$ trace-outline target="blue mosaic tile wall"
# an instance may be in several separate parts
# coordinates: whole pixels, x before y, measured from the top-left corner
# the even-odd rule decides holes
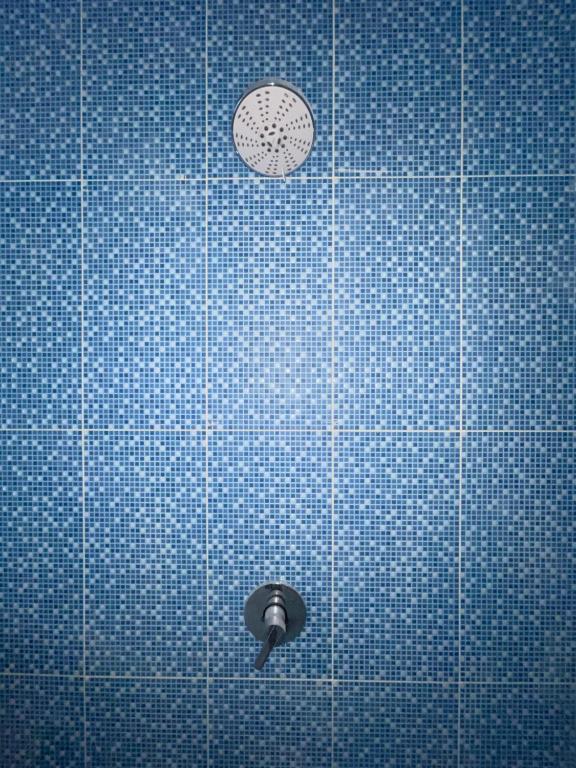
[[[564,0],[3,0],[0,14],[0,764],[13,767],[251,768],[273,764],[338,768],[574,768],[576,754],[576,1]],[[249,83],[274,74],[297,84],[311,101],[317,125],[317,141],[308,162],[285,182],[258,178],[236,157],[229,135],[233,105]],[[257,646],[243,626],[243,599],[265,580],[286,580],[302,591],[308,606],[308,626],[295,644],[277,649],[261,674],[252,670]]]

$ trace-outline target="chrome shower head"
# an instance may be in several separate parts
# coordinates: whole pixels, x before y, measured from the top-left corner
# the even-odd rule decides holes
[[[315,126],[311,108],[304,96],[293,85],[278,79],[258,81],[246,91],[235,108],[232,124],[232,130],[234,145],[243,162],[254,171],[269,177],[283,177],[293,172],[304,163],[311,151],[315,135]]]

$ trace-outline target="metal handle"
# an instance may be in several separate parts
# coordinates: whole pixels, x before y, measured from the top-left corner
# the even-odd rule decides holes
[[[283,634],[281,629],[276,626],[271,626],[267,636],[255,661],[254,666],[256,670],[261,670],[268,659],[271,652],[277,644],[281,641]]]
[[[272,591],[265,608],[263,618],[264,624],[267,629],[267,633],[260,652],[255,662],[255,668],[258,670],[262,669],[274,647],[282,642],[286,633],[286,626],[287,620],[285,602],[281,590],[277,589]]]

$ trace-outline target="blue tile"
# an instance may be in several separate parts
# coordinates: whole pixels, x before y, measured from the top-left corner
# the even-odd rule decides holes
[[[576,26],[576,4],[571,0],[468,0],[464,11],[465,29],[465,167],[467,173],[551,173],[574,172],[576,168],[576,143],[574,139],[574,123],[576,103],[576,40],[573,31]]]
[[[305,682],[269,681],[218,681],[210,686],[210,766],[221,768],[267,768],[274,763],[301,768],[331,768],[331,685],[323,683]]]
[[[339,172],[350,170],[378,170],[390,175],[446,175],[459,173],[460,145],[460,3],[456,0],[341,0],[336,19],[337,38],[336,61],[336,163]]]
[[[81,476],[81,455],[79,435],[69,434],[20,432],[3,434],[0,443],[0,495],[2,514],[0,521],[0,549],[3,561],[0,579],[0,611],[3,618],[0,632],[0,672],[51,673],[71,674],[80,671],[82,658],[82,539]]]
[[[335,768],[403,768],[407,766],[433,768],[455,768],[457,745],[457,695],[455,687],[439,685],[393,685],[342,683],[336,687],[335,730]]]
[[[90,185],[87,192],[85,248],[85,270],[86,422],[89,427],[188,428],[200,425],[204,410],[204,224],[203,191],[201,185],[169,183],[119,183]]]
[[[78,186],[73,184],[5,184],[0,187],[0,249],[3,255],[0,276],[0,293],[3,297],[0,312],[0,423],[5,428],[65,428],[79,425],[80,378],[80,198]]]
[[[80,0],[3,0],[0,16],[0,179],[23,180],[78,178],[80,159]]]
[[[326,435],[283,433],[269,434],[236,433],[215,435],[210,441],[210,499],[209,503],[210,559],[210,669],[213,676],[248,676],[254,673],[253,664],[260,645],[245,628],[243,617],[244,601],[255,587],[267,581],[284,581],[301,592],[307,606],[307,623],[302,633],[293,643],[277,648],[259,675],[319,677],[330,673],[331,638],[331,542],[329,465],[329,439]]]
[[[269,78],[280,78],[288,81],[302,91],[311,105],[316,125],[316,141],[310,157],[294,175],[318,175],[330,173],[332,117],[331,113],[332,9],[331,0],[208,0],[208,128],[209,168],[211,176],[253,176],[254,172],[245,167],[233,147],[231,128],[234,109],[245,90],[255,82]]]
[[[337,442],[336,473],[336,604],[335,609],[336,677],[385,680],[442,681],[455,679],[457,660],[457,438],[446,435],[361,435],[339,435]]]
[[[164,675],[193,675],[202,672],[205,653],[204,635],[206,598],[205,575],[204,453],[200,435],[165,433],[109,433],[89,436],[87,466],[87,525],[88,561],[87,639],[88,669],[93,674]]]
[[[225,427],[325,427],[328,423],[330,352],[330,185],[321,182],[279,181],[266,180],[230,184],[214,183],[210,188],[209,341],[210,413],[213,423]]]
[[[543,428],[576,426],[576,269],[573,250],[576,233],[576,199],[572,179],[511,179],[472,181],[467,189],[465,204],[465,365],[465,423],[469,428]]]
[[[0,763],[11,768],[77,768],[84,764],[83,741],[83,681],[63,678],[0,677]]]
[[[84,0],[84,171],[86,176],[111,179],[188,177],[201,176],[204,171],[205,100],[204,33],[205,21],[203,0],[164,0],[160,4],[152,0]]]
[[[515,686],[482,685],[465,687],[462,700],[462,752],[460,765],[464,768],[539,768],[572,768],[576,763],[576,686]]]
[[[87,688],[87,766],[94,768],[132,768],[139,765],[148,768],[202,768],[206,766],[206,691],[204,682],[159,680],[121,681],[89,681]]]
[[[570,434],[469,435],[466,439],[463,470],[462,639],[463,676],[467,679],[489,681],[545,681],[566,682],[576,680],[576,522],[573,512],[576,499],[575,437]]]
[[[337,220],[336,331],[337,423],[344,428],[447,428],[457,426],[459,376],[459,324],[458,187],[456,183],[421,181],[400,182],[364,181],[340,181],[337,186],[336,214]]]

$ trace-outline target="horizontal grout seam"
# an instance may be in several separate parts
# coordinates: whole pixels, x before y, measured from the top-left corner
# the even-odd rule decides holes
[[[145,428],[82,428],[81,426],[65,428],[7,427],[0,427],[0,432],[9,434],[14,433],[72,434],[76,433],[97,434],[150,434],[157,433],[180,434],[195,434],[202,435],[206,432],[213,434],[341,434],[445,434],[459,435],[461,431],[464,436],[471,434],[570,434],[576,434],[576,428],[555,428],[551,429],[543,428],[539,429],[507,428],[495,429],[467,428],[460,430],[456,428],[396,428],[385,429],[321,428],[285,428],[281,427],[261,428],[216,428],[212,427],[176,428],[155,427]]]
[[[243,182],[258,183],[323,181],[328,182],[344,180],[363,180],[376,181],[380,180],[399,181],[460,181],[460,174],[436,175],[392,175],[382,174],[377,171],[340,171],[333,175],[307,176],[290,176],[283,179],[253,175],[249,176],[197,177],[176,176],[172,177],[107,177],[48,179],[0,179],[0,184],[78,184],[87,185],[91,184],[148,183],[192,183],[203,184],[207,182]],[[512,179],[524,179],[571,178],[576,177],[576,171],[561,173],[494,174],[475,174],[467,173],[462,176],[463,181],[469,180]]]
[[[416,680],[394,679],[351,678],[309,677],[273,677],[225,676],[211,675],[207,678],[206,674],[194,676],[171,675],[76,675],[72,674],[9,672],[0,672],[0,678],[19,678],[62,679],[84,681],[98,680],[107,681],[153,681],[212,682],[229,681],[234,682],[319,683],[335,685],[344,684],[387,685],[430,685],[462,687],[489,685],[516,687],[531,686],[569,687],[576,686],[576,681],[527,681],[477,680],[466,681],[450,680]]]

